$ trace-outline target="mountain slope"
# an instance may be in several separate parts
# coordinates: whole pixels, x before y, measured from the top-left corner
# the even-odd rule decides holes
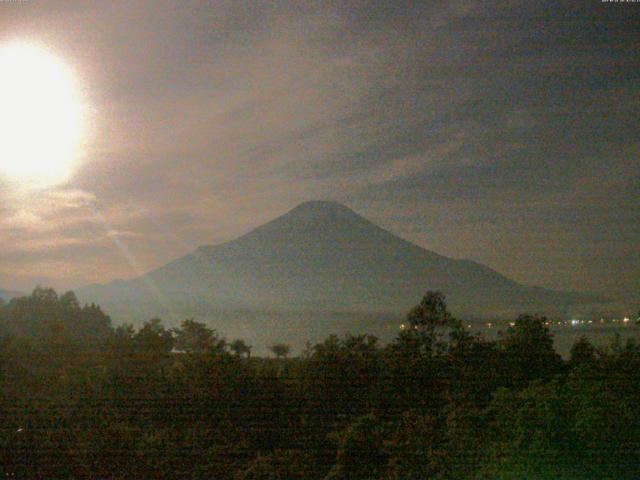
[[[578,293],[560,292],[518,284],[486,266],[471,261],[448,258],[410,243],[375,225],[341,204],[334,202],[315,201],[303,203],[289,212],[233,241],[219,245],[203,247],[138,279],[88,287],[79,292],[81,298],[119,309],[124,305],[142,314],[206,315],[211,310],[249,309],[386,312],[403,312],[416,303],[426,289],[438,289],[445,292],[454,311],[480,316],[510,311],[561,309],[573,304],[594,299]]]
[[[12,298],[20,296],[21,294],[17,292],[14,292],[0,289],[0,300],[7,301],[8,301]]]

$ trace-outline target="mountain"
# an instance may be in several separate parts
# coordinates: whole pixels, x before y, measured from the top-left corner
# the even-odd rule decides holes
[[[18,292],[14,292],[0,289],[0,300],[4,301],[8,301],[12,298],[17,297],[22,295]]]
[[[193,252],[139,278],[86,287],[78,292],[80,299],[100,304],[116,317],[122,316],[136,320],[156,315],[175,318],[211,316],[215,312],[247,311],[384,312],[405,312],[418,301],[427,289],[437,289],[444,292],[454,313],[473,317],[504,316],[523,311],[557,313],[598,299],[587,294],[557,291],[520,284],[481,264],[472,261],[449,258],[415,245],[379,227],[338,202],[312,201],[303,203],[287,213],[228,243],[200,247]]]

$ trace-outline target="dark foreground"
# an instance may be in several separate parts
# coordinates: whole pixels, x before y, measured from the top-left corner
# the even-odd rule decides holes
[[[523,316],[495,341],[472,335],[448,313],[441,294],[429,293],[408,316],[405,328],[390,345],[381,348],[373,336],[331,337],[306,349],[300,357],[288,358],[287,345],[273,346],[277,359],[250,358],[250,348],[241,341],[227,343],[204,325],[187,319],[178,329],[168,330],[156,319],[137,330],[125,325],[113,329],[109,318],[96,306],[81,307],[71,293],[59,297],[53,291],[37,289],[31,297],[18,299],[0,307],[0,475],[13,478],[369,479],[476,479],[480,478],[607,479],[637,478],[640,467],[640,344],[613,340],[607,348],[595,348],[584,338],[572,346],[570,360],[563,360],[553,349],[553,340],[543,318]]]

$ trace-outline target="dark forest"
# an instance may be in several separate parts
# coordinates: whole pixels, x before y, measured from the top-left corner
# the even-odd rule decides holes
[[[186,318],[178,328],[166,328],[159,319],[151,319],[138,329],[126,324],[114,327],[108,315],[95,305],[81,306],[72,292],[61,295],[50,289],[38,288],[30,295],[0,305],[0,416],[0,474],[12,478],[170,478],[255,480],[260,479],[441,479],[524,478],[557,479],[636,478],[640,463],[640,375],[640,344],[613,338],[607,347],[595,347],[585,337],[573,346],[570,358],[563,359],[554,351],[552,338],[543,318],[523,314],[493,342],[467,332],[448,311],[443,294],[430,291],[407,315],[406,326],[390,344],[382,345],[370,335],[332,336],[292,357],[287,344],[271,345],[274,358],[257,358],[243,340],[226,340],[207,325]]]

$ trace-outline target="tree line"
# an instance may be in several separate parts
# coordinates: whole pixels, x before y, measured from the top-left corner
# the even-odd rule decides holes
[[[292,357],[286,343],[270,347],[277,358],[257,358],[243,340],[227,341],[207,325],[187,318],[177,328],[167,329],[159,319],[151,319],[139,328],[127,324],[116,326],[97,305],[80,305],[74,294],[38,288],[31,295],[0,305],[0,475],[13,478],[88,478],[92,479],[169,478],[240,480],[276,479],[377,480],[438,479],[556,479],[637,478],[640,470],[640,344],[615,338],[607,347],[595,347],[584,337],[573,346],[569,360],[562,359],[553,349],[553,339],[542,317],[522,315],[495,341],[468,332],[448,310],[442,293],[430,292],[408,313],[405,327],[391,343],[383,346],[371,335],[332,336]]]

